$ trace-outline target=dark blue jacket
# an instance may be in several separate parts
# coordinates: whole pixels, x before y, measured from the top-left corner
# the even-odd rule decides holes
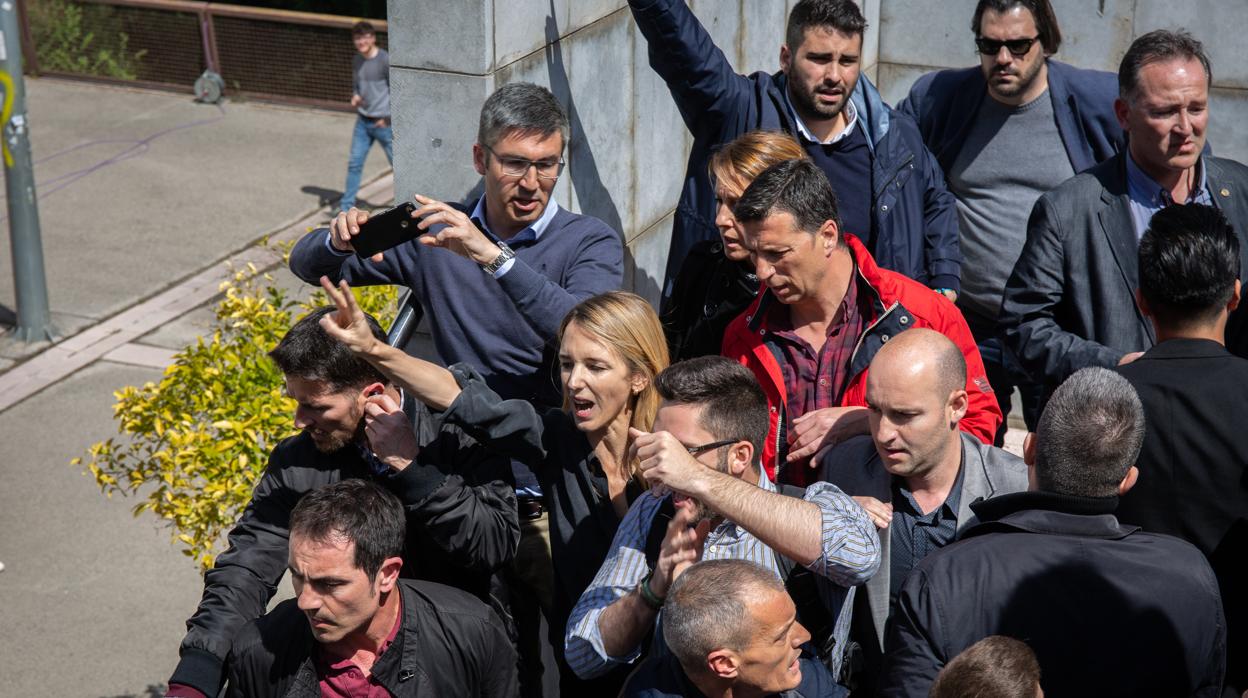
[[[1112,107],[1118,94],[1117,76],[1112,73],[1078,68],[1047,58],[1047,80],[1058,130],[1075,173],[1079,173],[1116,154],[1124,145],[1123,133]],[[939,162],[943,172],[947,172],[953,164],[987,94],[987,85],[980,67],[937,71],[922,76],[914,83],[907,98],[897,108],[917,121],[923,140]]]
[[[664,287],[665,303],[687,251],[697,242],[718,237],[713,220],[716,202],[706,165],[714,148],[750,131],[760,129],[794,133],[797,129],[785,102],[786,78],[782,73],[739,75],[683,0],[630,0],[629,4],[639,28],[648,41],[650,66],[664,79],[694,140],[684,183],[675,216]],[[876,245],[872,252],[879,265],[934,287],[958,288],[961,260],[955,199],[946,187],[941,169],[924,146],[914,121],[887,106],[865,76],[861,76],[851,97],[871,148],[873,164],[873,222]]]
[[[620,694],[622,698],[695,698],[703,695],[688,678],[675,656],[668,651],[646,659],[629,678]],[[768,695],[780,698],[843,698],[849,691],[835,682],[831,674],[818,660],[803,654],[799,661],[802,674],[801,684],[793,690]]]

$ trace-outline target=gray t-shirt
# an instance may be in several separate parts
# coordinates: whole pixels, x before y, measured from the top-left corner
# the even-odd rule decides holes
[[[948,176],[949,187],[957,199],[963,259],[959,304],[966,313],[983,321],[995,322],[999,313],[1004,287],[1026,239],[1027,223],[1033,205],[1040,196],[1075,174],[1057,128],[1050,96],[1047,90],[1033,101],[1017,107],[1003,105],[987,95]]]
[[[389,62],[387,50],[378,48],[376,55],[368,60],[357,52],[353,60],[353,91],[363,99],[357,111],[363,116],[369,118],[389,118],[391,114],[389,80]]]

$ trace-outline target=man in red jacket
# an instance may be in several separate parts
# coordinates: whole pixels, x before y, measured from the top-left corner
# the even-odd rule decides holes
[[[945,297],[901,275],[878,267],[864,245],[854,236],[841,234],[835,193],[823,172],[812,163],[794,160],[777,164],[760,175],[741,196],[733,212],[744,228],[743,240],[765,289],[754,304],[728,326],[722,352],[752,369],[768,397],[772,424],[762,457],[771,478],[800,485],[808,483],[812,472],[806,465],[822,445],[868,431],[865,391],[867,368],[873,356],[893,335],[915,327],[929,327],[949,337],[966,356],[969,410],[959,426],[989,445],[1002,418],[974,340],[961,313]]]

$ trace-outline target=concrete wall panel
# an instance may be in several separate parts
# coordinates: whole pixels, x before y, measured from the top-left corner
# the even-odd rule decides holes
[[[494,0],[483,0],[471,2],[448,2],[444,0],[395,0],[388,2],[389,48],[392,66],[467,73],[482,75],[489,73],[494,66]],[[504,4],[514,1],[505,0]]]
[[[1079,67],[1098,69],[1116,72],[1118,64],[1132,40],[1132,19],[1136,4],[1135,0],[1107,0],[1103,2],[1071,1],[1055,3],[1055,10],[1063,36],[1063,42],[1055,58]]]
[[[601,19],[614,12],[621,10],[625,13],[629,13],[626,0],[569,0],[569,13],[567,27],[564,31],[565,34],[585,27]]]
[[[470,196],[480,179],[473,168],[471,146],[475,141],[477,118],[482,102],[493,90],[493,77],[439,73],[391,67],[391,75],[394,128],[395,200],[407,200],[414,193],[421,193],[447,200],[460,201]]]
[[[688,152],[692,140],[665,82],[649,67],[645,39],[634,25],[633,84],[634,107],[636,118],[632,145],[636,183],[634,212],[636,228],[647,228],[674,209],[685,170]]]
[[[633,24],[629,15],[619,12],[578,32],[563,49],[567,60],[573,106],[571,112],[573,130],[569,161],[569,170],[575,204],[582,212],[597,216],[622,233],[633,230],[634,160],[632,148],[620,145],[631,143],[635,126],[632,81],[623,74],[633,66]],[[607,69],[622,71],[620,76],[604,76]]]
[[[742,4],[742,61],[738,68],[745,73],[760,71],[771,73],[779,70],[779,51],[785,40],[785,28],[787,17],[785,3],[781,0],[748,0]]]
[[[880,0],[878,62],[913,65],[964,66],[977,62],[969,24],[976,2],[972,0],[948,0],[937,5],[928,0]]]
[[[896,107],[907,95],[913,82],[922,75],[938,69],[933,67],[890,64],[885,63],[878,66],[878,79],[876,83],[882,96],[887,104]]]
[[[1218,157],[1230,158],[1243,163],[1248,163],[1248,108],[1248,91],[1215,88],[1211,93],[1210,120],[1207,137]]]
[[[1185,28],[1203,43],[1212,63],[1216,87],[1228,87],[1248,89],[1248,63],[1244,59],[1243,46],[1244,38],[1248,33],[1248,3],[1222,0],[1193,0],[1181,3],[1168,2],[1161,0],[1137,0],[1134,29],[1138,35],[1158,28],[1171,29]]]
[[[626,265],[626,286],[649,301],[657,308],[661,292],[662,275],[665,268],[670,244],[673,216],[669,214],[653,226],[645,231],[629,242],[625,257],[631,262]]]
[[[540,49],[567,31],[569,6],[570,0],[504,0],[495,4],[493,19],[494,31],[495,68],[500,68]]]

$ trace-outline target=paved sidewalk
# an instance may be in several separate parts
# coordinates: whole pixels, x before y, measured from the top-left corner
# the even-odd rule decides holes
[[[65,335],[61,343],[32,356],[27,347],[0,340],[0,409],[0,593],[0,656],[16,658],[0,675],[0,696],[46,695],[108,697],[160,695],[176,661],[178,643],[203,587],[195,567],[170,541],[169,530],[149,514],[132,517],[133,501],[102,496],[92,479],[68,461],[94,442],[115,434],[113,390],[158,379],[173,353],[206,329],[225,260],[274,262],[251,244],[268,233],[295,237],[330,216],[319,200],[339,195],[344,177],[353,115],[243,103],[225,103],[224,111],[191,102],[188,96],[49,80],[27,80],[43,234],[54,320]],[[380,205],[391,198],[389,175],[375,182],[367,200]],[[364,181],[376,180],[387,166],[378,148],[370,156]],[[0,305],[13,308],[12,281],[0,284]],[[9,255],[0,253],[0,279],[12,280]],[[300,285],[285,270],[277,269],[279,284]]]

